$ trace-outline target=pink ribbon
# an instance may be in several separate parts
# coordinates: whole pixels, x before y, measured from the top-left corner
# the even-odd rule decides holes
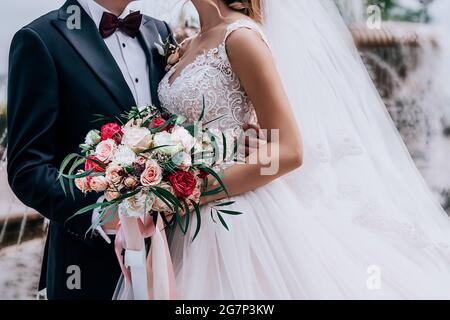
[[[158,214],[157,225],[154,224],[153,219],[149,218],[143,222],[140,218],[126,217],[121,217],[121,221],[117,227],[117,233],[115,243],[115,251],[125,280],[124,291],[122,296],[127,297],[132,289],[132,276],[130,270],[125,264],[122,254],[123,250],[143,250],[145,246],[144,239],[151,238],[151,247],[146,259],[147,286],[148,296],[150,300],[172,300],[176,299],[176,284],[172,260],[171,259],[168,243],[164,228],[164,224],[162,219]]]

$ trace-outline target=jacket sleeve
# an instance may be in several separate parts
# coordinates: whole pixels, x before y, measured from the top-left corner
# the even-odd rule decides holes
[[[55,155],[58,151],[55,144],[56,125],[60,115],[58,76],[53,59],[47,47],[37,32],[30,28],[24,28],[15,35],[11,45],[9,61],[8,96],[8,181],[13,191],[24,204],[36,210],[53,222],[63,226],[69,233],[91,244],[93,239],[86,239],[86,233],[91,224],[91,215],[87,214],[68,220],[76,211],[96,201],[96,195],[85,196],[76,189],[75,200],[70,195],[66,196],[57,179],[59,165],[56,161]]]

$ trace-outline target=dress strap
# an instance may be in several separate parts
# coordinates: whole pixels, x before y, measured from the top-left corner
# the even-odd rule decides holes
[[[260,35],[262,39],[267,45],[270,49],[270,45],[267,37],[263,31],[260,25],[253,21],[249,19],[240,19],[228,25],[227,28],[226,34],[224,40],[225,44],[227,40],[230,35],[235,31],[244,28],[246,28],[254,31]]]

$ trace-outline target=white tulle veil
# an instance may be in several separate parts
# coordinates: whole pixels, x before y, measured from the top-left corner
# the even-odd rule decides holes
[[[299,171],[286,178],[292,187],[305,202],[323,201],[328,203],[333,213],[360,225],[397,237],[410,237],[412,241],[420,241],[424,243],[448,243],[450,228],[450,220],[433,196],[414,164],[370,77],[357,51],[351,36],[334,3],[330,0],[311,1],[307,0],[264,0],[264,28],[272,46],[272,50],[304,139],[305,147],[305,166]]]

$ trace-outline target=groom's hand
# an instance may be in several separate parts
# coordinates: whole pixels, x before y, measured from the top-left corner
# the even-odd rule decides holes
[[[188,47],[191,42],[193,38],[188,38],[181,42],[176,52],[169,56],[167,62],[167,68],[169,69],[179,62],[180,60],[186,52]]]

